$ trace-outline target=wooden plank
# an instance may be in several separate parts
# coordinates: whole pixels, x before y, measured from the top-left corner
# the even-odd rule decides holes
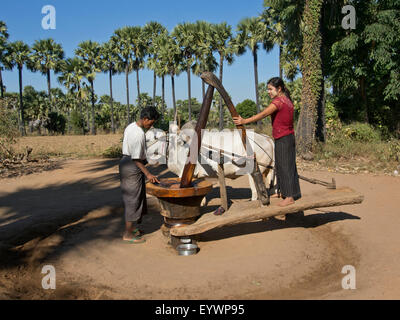
[[[212,212],[202,215],[194,224],[183,227],[171,228],[171,234],[175,236],[185,236],[197,234],[216,228],[228,225],[238,224],[262,219],[279,215],[294,213],[311,209],[346,205],[359,204],[363,201],[364,196],[350,188],[346,187],[342,187],[334,190],[329,189],[305,195],[294,204],[286,207],[282,207],[276,206],[282,199],[271,199],[271,205],[262,207],[259,201],[243,202],[234,203],[229,210],[220,216],[215,216]]]
[[[219,184],[221,201],[221,205],[224,209],[226,212],[228,209],[228,200],[224,173],[223,164],[218,164],[218,172],[217,172]]]

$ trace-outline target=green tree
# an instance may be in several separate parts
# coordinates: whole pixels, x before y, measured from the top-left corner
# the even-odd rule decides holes
[[[260,112],[259,96],[258,89],[258,59],[257,52],[259,48],[259,44],[262,44],[265,50],[270,51],[273,47],[273,42],[269,39],[267,30],[265,25],[262,21],[261,17],[254,17],[250,18],[246,18],[240,21],[237,27],[237,36],[235,40],[236,45],[238,48],[238,53],[243,54],[248,47],[251,51],[253,56],[254,73],[255,89],[256,95],[257,113]],[[258,125],[262,124],[258,120]]]
[[[109,76],[110,96],[111,100],[110,101],[110,105],[111,129],[112,133],[115,133],[114,117],[113,98],[112,76],[115,74],[120,72],[123,68],[122,61],[118,55],[118,49],[113,41],[110,41],[103,44],[100,50],[101,57],[100,58],[101,68],[103,72],[108,72]]]
[[[257,111],[257,107],[255,102],[249,99],[247,99],[241,102],[242,103],[237,104],[236,108],[238,113],[244,118],[248,118],[254,115]]]
[[[6,56],[5,56],[8,51],[7,49],[8,43],[8,38],[9,36],[5,22],[1,21],[0,22],[0,97],[4,99],[4,86],[3,82],[2,73],[3,67],[6,62]]]
[[[159,49],[157,45],[158,43],[157,38],[164,36],[167,32],[166,28],[159,23],[155,21],[150,21],[145,25],[143,29],[143,33],[145,44],[147,49],[146,50],[149,55],[149,58],[147,62],[147,65],[149,69],[153,70],[153,101],[155,101],[156,93],[156,82],[157,72],[159,60],[158,55]]]
[[[219,54],[219,78],[222,84],[223,80],[223,68],[225,59],[229,64],[233,64],[233,55],[234,51],[232,44],[232,32],[231,27],[225,22],[221,23],[212,25],[212,46],[213,50]],[[222,97],[220,97],[221,101],[220,100],[219,121],[219,130],[222,130],[224,126],[224,112],[223,108]]]
[[[56,74],[60,68],[60,61],[64,59],[64,52],[61,45],[56,43],[53,39],[49,39],[41,40],[36,40],[32,48],[31,64],[30,69],[35,71],[39,71],[47,77],[47,82],[48,94],[50,109],[53,110],[53,104],[51,94],[51,77],[50,73],[52,69]]]
[[[23,95],[22,74],[23,66],[30,63],[30,58],[31,50],[28,45],[21,41],[17,41],[11,43],[8,49],[9,51],[7,55],[7,65],[12,69],[15,65],[18,69],[19,77],[19,85],[20,107],[19,124],[21,135],[26,135],[25,125],[24,120],[24,114]]]
[[[86,70],[84,62],[78,57],[70,58],[64,60],[61,66],[61,74],[58,78],[59,83],[65,86],[70,93],[76,96],[77,106],[79,110],[80,118],[84,119],[83,110],[83,104],[86,99],[87,95],[86,91],[82,82],[86,74]],[[85,134],[85,127],[79,126],[82,130],[82,134]]]
[[[317,112],[318,103],[321,95],[322,71],[320,51],[321,53],[321,35],[320,31],[322,0],[306,0],[304,12],[303,40],[302,55],[302,72],[303,76],[302,106],[300,113],[299,120],[297,125],[296,138],[297,149],[300,154],[305,154],[311,151],[315,139]]]
[[[138,59],[140,59],[142,54],[144,53],[143,46],[141,27],[135,27],[128,26],[115,30],[114,34],[111,39],[115,44],[118,49],[118,54],[120,58],[123,62],[123,66],[125,71],[126,93],[127,101],[127,123],[129,124],[131,121],[130,115],[129,90],[129,83],[128,79],[129,73],[135,69],[137,72],[137,81],[138,97],[140,97],[139,76],[139,68],[140,64]]]
[[[96,134],[95,121],[95,101],[94,82],[96,75],[96,73],[101,71],[100,54],[100,45],[96,42],[90,40],[88,41],[81,42],[75,52],[77,56],[83,60],[86,72],[85,76],[90,84],[91,90],[91,106],[92,104],[91,113],[91,121],[92,119],[91,128],[91,132],[94,136]]]
[[[212,38],[212,33],[211,24],[205,21],[196,21],[195,25],[197,36],[197,49],[195,55],[195,62],[192,68],[192,72],[196,75],[200,76],[204,71],[214,72],[218,65],[213,55]],[[204,100],[205,94],[205,84],[202,80],[202,96]]]
[[[180,48],[182,53],[182,61],[187,73],[188,89],[188,118],[190,122],[192,118],[192,108],[191,101],[192,103],[191,92],[191,79],[190,75],[191,73],[191,69],[195,61],[197,47],[198,39],[197,41],[198,36],[195,25],[192,23],[183,23],[176,25],[172,32],[172,36],[173,36]]]
[[[182,69],[182,59],[183,59],[180,48],[175,39],[169,36],[164,37],[159,39],[159,56],[161,63],[161,68],[170,75],[171,79],[171,84],[173,107],[174,121],[177,121],[177,111],[175,92],[175,77],[181,73]]]

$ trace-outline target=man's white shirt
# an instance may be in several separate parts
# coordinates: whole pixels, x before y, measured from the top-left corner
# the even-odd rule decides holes
[[[127,155],[134,159],[146,160],[147,155],[146,154],[146,139],[144,131],[141,127],[139,127],[135,121],[127,126],[124,132],[124,136],[123,140],[122,151],[123,155]]]

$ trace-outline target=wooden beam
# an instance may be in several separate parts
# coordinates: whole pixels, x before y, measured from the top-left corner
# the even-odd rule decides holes
[[[212,212],[202,215],[194,224],[183,227],[171,228],[171,234],[175,236],[185,236],[199,234],[212,229],[224,226],[254,221],[270,217],[298,212],[318,208],[358,204],[362,203],[364,196],[347,187],[342,187],[334,190],[328,189],[303,196],[292,205],[285,207],[276,206],[282,199],[272,199],[271,205],[262,207],[259,201],[243,202],[238,202],[232,205],[230,209],[221,216],[215,216]]]

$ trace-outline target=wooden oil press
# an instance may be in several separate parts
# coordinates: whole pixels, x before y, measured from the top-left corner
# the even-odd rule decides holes
[[[169,238],[171,228],[186,226],[194,223],[200,215],[200,204],[203,199],[212,189],[212,184],[202,180],[197,180],[193,181],[193,176],[201,145],[201,132],[206,126],[214,91],[214,87],[210,85],[207,90],[206,95],[203,101],[192,142],[186,163],[181,178],[162,179],[159,184],[147,183],[146,188],[147,193],[154,195],[158,198],[161,208],[160,214],[164,217],[164,224],[162,227],[163,234]],[[179,242],[178,237],[171,237],[171,243],[174,248]]]
[[[162,229],[164,235],[170,238],[171,245],[175,247],[185,240],[193,241],[194,236],[214,228],[257,220],[284,214],[289,214],[315,208],[357,204],[362,203],[364,196],[347,187],[337,188],[334,179],[327,191],[304,196],[294,205],[282,208],[273,204],[267,207],[270,203],[269,192],[265,186],[255,156],[247,139],[244,126],[237,126],[241,131],[241,139],[248,157],[254,160],[253,172],[251,174],[254,180],[259,200],[256,204],[240,204],[235,208],[231,208],[228,214],[217,216],[211,213],[201,215],[200,204],[203,199],[212,189],[212,184],[202,180],[193,180],[193,176],[201,146],[202,132],[206,125],[215,88],[219,91],[233,117],[239,116],[228,94],[217,77],[212,72],[204,72],[200,77],[209,85],[199,115],[187,160],[181,178],[162,179],[159,184],[147,183],[146,188],[147,193],[154,195],[160,200],[161,214],[164,218]],[[315,179],[309,182],[315,183]]]

